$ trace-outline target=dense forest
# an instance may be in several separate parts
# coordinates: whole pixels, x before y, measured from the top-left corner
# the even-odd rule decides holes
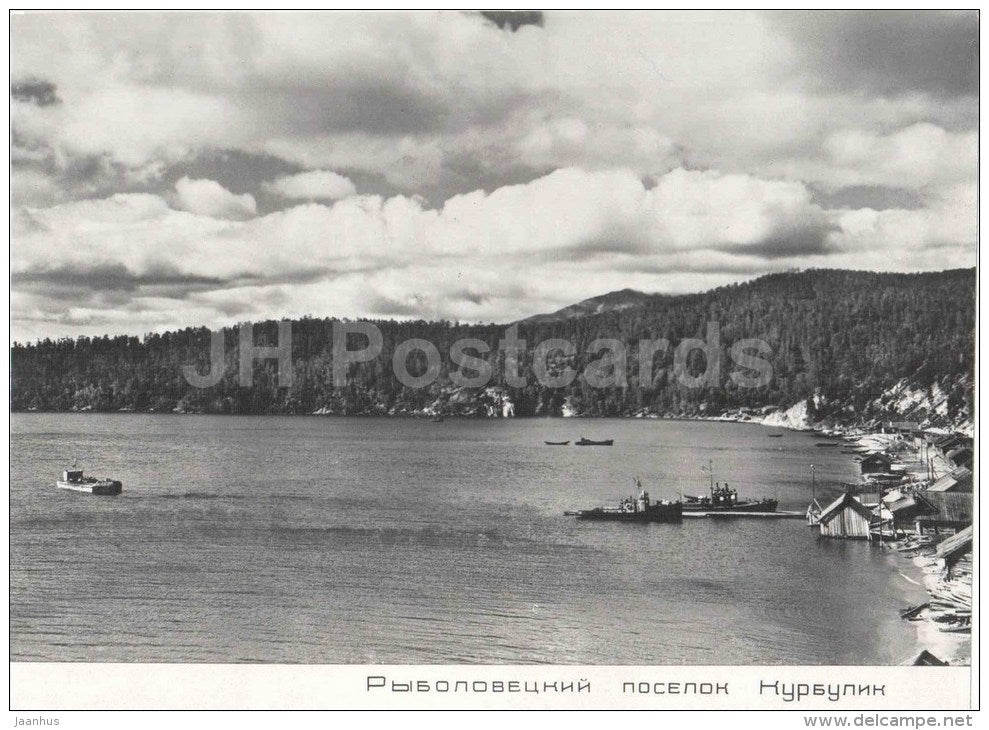
[[[335,387],[331,377],[334,319],[306,317],[292,322],[292,386],[278,387],[276,360],[256,361],[252,388],[240,386],[238,375],[238,328],[225,329],[225,370],[220,382],[209,388],[193,388],[183,376],[183,366],[196,364],[200,373],[209,372],[210,334],[204,327],[149,335],[48,340],[12,346],[12,408],[16,411],[127,411],[216,413],[355,414],[560,415],[628,415],[697,416],[806,403],[815,420],[857,421],[901,415],[946,425],[972,417],[974,381],[975,271],[969,269],[919,274],[895,274],[832,270],[792,271],[687,296],[638,295],[630,307],[626,291],[620,305],[609,311],[606,297],[597,297],[593,315],[574,308],[518,323],[518,336],[528,344],[518,357],[517,370],[525,384],[506,374],[506,354],[498,348],[508,325],[415,321],[373,321],[383,334],[383,352],[371,362],[349,364],[346,386]],[[640,373],[639,342],[664,338],[675,345],[686,338],[705,338],[708,322],[718,322],[723,367],[717,382],[685,388],[674,369],[673,348],[655,355],[651,372]],[[616,381],[607,387],[592,387],[584,374],[562,387],[541,386],[533,372],[534,345],[556,337],[573,343],[577,354],[550,353],[549,372],[558,374],[568,367],[582,374],[600,356],[587,348],[597,338],[615,338],[628,344],[624,378],[607,368]],[[404,386],[393,373],[392,356],[397,344],[412,337],[430,341],[443,356],[438,378],[426,388]],[[449,376],[459,370],[449,357],[452,342],[467,337],[487,342],[493,375],[487,388],[458,388]],[[759,387],[740,387],[731,376],[740,370],[728,354],[735,341],[758,337],[769,345],[772,380]],[[883,405],[883,395],[904,384],[943,403],[939,412],[908,414]],[[265,321],[253,326],[256,346],[277,344],[278,321]],[[414,350],[406,362],[413,376],[426,371],[426,355]],[[687,358],[687,374],[703,372],[706,355],[697,349]]]

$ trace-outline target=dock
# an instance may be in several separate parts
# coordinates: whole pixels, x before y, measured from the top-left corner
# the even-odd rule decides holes
[[[783,511],[765,512],[741,511],[711,510],[713,511],[683,511],[683,518],[694,517],[725,518],[766,518],[789,519],[804,519],[807,513],[794,511]]]

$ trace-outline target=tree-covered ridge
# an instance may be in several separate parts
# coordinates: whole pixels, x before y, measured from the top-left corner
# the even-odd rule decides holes
[[[503,414],[507,403],[516,416],[570,413],[589,415],[683,415],[714,414],[741,407],[786,406],[809,399],[818,417],[848,421],[887,416],[878,400],[900,383],[933,394],[943,407],[922,416],[947,423],[970,418],[973,411],[975,299],[975,271],[968,269],[920,274],[894,274],[831,270],[780,273],[694,295],[646,297],[634,307],[560,320],[518,323],[518,336],[528,343],[517,368],[528,384],[516,386],[506,379],[505,354],[497,349],[508,325],[413,321],[374,320],[383,335],[383,352],[374,361],[350,365],[347,386],[335,388],[331,376],[334,319],[306,317],[292,322],[293,383],[289,388],[278,388],[276,360],[256,362],[253,387],[242,387],[238,380],[238,329],[225,329],[225,369],[221,382],[203,390],[188,385],[182,367],[197,362],[201,373],[209,371],[210,332],[203,327],[152,335],[49,340],[12,347],[12,409],[17,410],[67,410],[244,413],[400,414],[434,412],[474,415]],[[576,347],[576,357],[549,356],[551,373],[569,366],[580,372],[599,356],[586,350],[596,338],[615,338],[627,343],[626,382],[594,389],[581,376],[567,387],[547,388],[533,374],[532,350],[546,338],[566,339]],[[639,341],[666,338],[674,347],[685,338],[704,338],[708,322],[719,323],[723,368],[717,386],[685,389],[673,374],[673,348],[655,355],[652,372],[639,374]],[[394,375],[391,356],[399,343],[414,337],[434,343],[443,357],[437,382],[425,388],[406,388]],[[494,374],[487,389],[458,389],[449,376],[458,369],[449,356],[451,343],[468,336],[487,342]],[[773,378],[767,387],[741,389],[729,376],[738,369],[727,355],[734,341],[758,337],[770,345]],[[267,320],[254,326],[256,345],[275,345],[279,323]],[[415,351],[408,360],[412,374],[425,372],[425,356]],[[703,354],[696,350],[689,360],[691,372],[703,370]]]

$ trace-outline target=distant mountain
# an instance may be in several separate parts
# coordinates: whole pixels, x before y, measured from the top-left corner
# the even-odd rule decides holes
[[[574,318],[624,310],[642,306],[664,295],[650,294],[627,288],[584,300],[551,313],[537,314],[521,321],[525,323],[534,324],[556,322]]]
[[[873,424],[885,420],[910,420],[933,426],[971,428],[974,419],[976,278],[974,269],[907,274],[822,269],[781,273],[696,294],[669,296],[622,290],[518,323],[518,335],[526,344],[516,358],[509,359],[501,344],[508,325],[466,325],[447,322],[376,320],[384,345],[377,359],[350,364],[345,388],[332,381],[334,319],[306,317],[292,322],[292,386],[278,387],[276,360],[256,361],[251,388],[239,385],[238,330],[227,327],[223,371],[216,386],[197,388],[187,382],[182,368],[194,363],[201,373],[209,372],[210,332],[203,327],[138,337],[80,337],[11,347],[11,409],[17,411],[130,411],[270,414],[524,416],[543,415],[766,418],[779,414],[781,424]],[[435,376],[426,387],[408,387],[394,373],[393,360],[398,344],[414,338],[431,342],[442,356]],[[468,338],[483,343],[480,359],[491,374],[485,388],[457,384],[480,370],[461,369],[451,356],[451,346]],[[753,372],[734,349],[754,340],[760,344],[760,362],[771,366],[768,382],[754,386],[739,385],[739,373]],[[612,338],[625,343],[626,357],[609,370],[615,379],[602,383],[594,341]],[[256,346],[276,345],[279,323],[267,320],[254,325]],[[573,344],[573,352],[549,351],[545,368],[536,362],[537,345],[553,338]],[[428,365],[425,353],[415,349],[406,359],[410,375],[424,375]],[[708,343],[677,361],[676,347],[687,339]],[[706,378],[708,357],[724,364]],[[708,338],[708,322],[720,328],[716,341]],[[549,381],[545,374],[575,376]],[[671,346],[655,348],[664,339]]]

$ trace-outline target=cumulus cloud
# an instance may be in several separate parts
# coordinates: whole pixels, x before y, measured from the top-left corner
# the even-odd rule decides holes
[[[237,195],[225,189],[217,182],[210,180],[194,180],[183,176],[175,185],[175,207],[197,214],[217,218],[241,219],[253,216],[258,212],[254,197],[248,194]]]
[[[938,184],[953,184],[975,179],[977,164],[978,138],[976,131],[953,133],[932,124],[920,123],[886,134],[879,133],[869,130],[851,129],[835,132],[826,139],[824,145],[833,178],[847,184],[876,184],[917,188]]]
[[[15,322],[60,331],[150,328],[276,314],[396,315],[501,320],[565,305],[609,289],[695,290],[794,265],[926,269],[968,265],[974,258],[978,103],[972,82],[974,14],[737,13],[507,13],[141,14],[18,14],[11,21],[12,260]],[[76,305],[45,293],[53,287],[70,290]]]
[[[356,194],[356,188],[353,182],[346,177],[330,171],[320,170],[315,170],[278,178],[273,181],[265,183],[264,189],[273,194],[284,198],[308,200],[337,200]]]
[[[974,258],[975,222],[961,214],[973,204],[974,188],[958,187],[923,210],[823,210],[805,185],[734,174],[676,169],[647,184],[628,169],[592,171],[568,167],[528,183],[456,196],[437,209],[409,196],[352,196],[331,204],[309,203],[239,221],[171,209],[161,197],[146,195],[122,195],[21,212],[13,220],[19,245],[12,260],[16,320],[29,321],[39,307],[60,312],[85,310],[93,329],[115,322],[101,315],[126,303],[139,309],[173,304],[171,323],[219,323],[277,315],[412,316],[504,321],[530,314],[532,309],[567,304],[595,291],[634,286],[648,290],[686,291],[792,266],[869,265],[907,270],[921,263],[930,267],[934,248],[958,266]],[[50,296],[57,289],[72,289],[74,298]]]

